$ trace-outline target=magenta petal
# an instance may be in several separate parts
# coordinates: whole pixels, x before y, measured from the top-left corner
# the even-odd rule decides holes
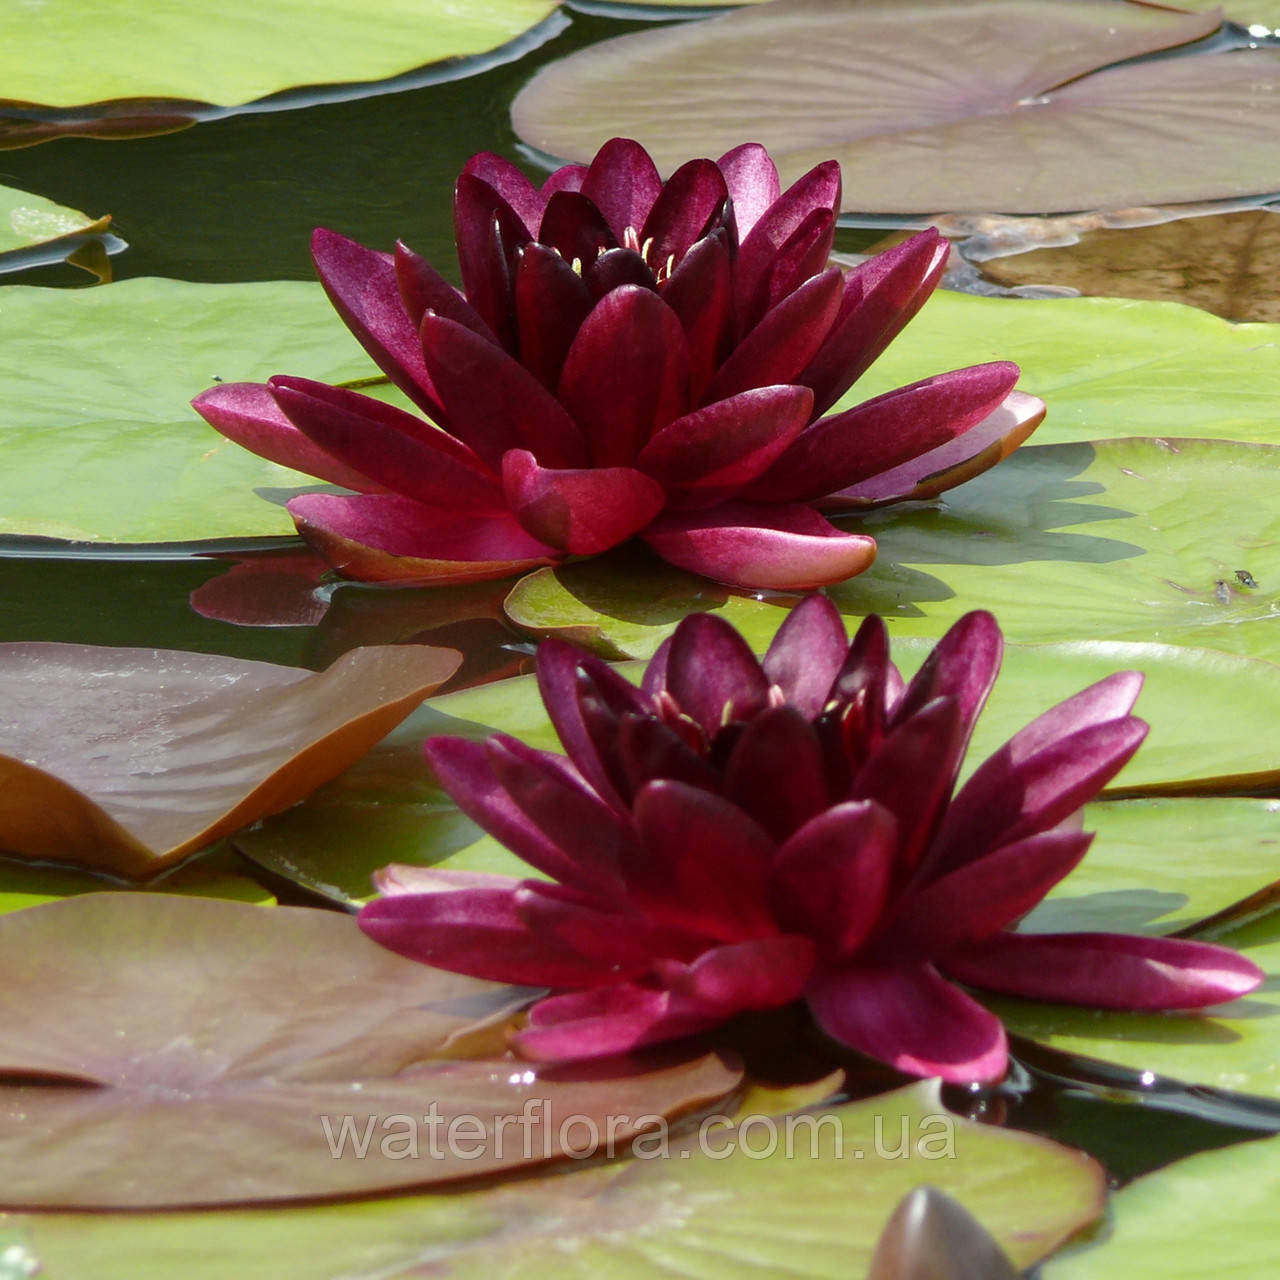
[[[941,278],[949,251],[949,243],[931,228],[859,265],[846,276],[844,299],[828,339],[799,379],[814,390],[818,413],[823,413],[852,386],[924,304]]]
[[[463,813],[534,868],[570,887],[586,892],[616,892],[621,884],[616,868],[619,846],[631,839],[616,815],[567,774],[560,758],[494,738],[489,744],[444,736],[429,738],[423,750],[443,787]],[[540,823],[544,814],[550,817],[545,827]]]
[[[481,179],[464,171],[454,187],[454,221],[458,257],[465,296],[503,346],[512,351],[515,339],[513,318],[511,274],[517,249],[532,238],[529,229],[497,190]]]
[[[810,508],[801,506],[770,506],[732,502],[705,512],[664,514],[644,531],[643,538],[661,557],[678,566],[728,584],[753,588],[806,590],[841,582],[867,569],[875,557],[875,540],[869,536],[841,533]]]
[[[900,501],[930,499],[985,472],[1008,456],[1034,432],[1045,416],[1046,405],[1035,397],[1013,391],[993,413],[960,436],[900,466],[828,495],[819,502],[824,509],[849,511]]]
[[[706,936],[730,942],[777,932],[767,901],[768,870],[777,847],[764,831],[734,804],[698,788],[668,779],[648,783],[638,794],[633,809],[641,848],[622,868],[629,898],[650,915]]]
[[[1251,961],[1229,948],[1197,941],[1099,933],[1019,934],[1006,932],[945,957],[945,971],[966,983],[991,991],[1103,1008],[1135,1010],[1166,1010],[1199,1008],[1240,997],[1255,989],[1266,975]]]
[[[630,284],[655,291],[658,286],[653,272],[638,252],[632,249],[622,247],[604,251],[588,266],[583,268],[583,280],[593,300],[598,300],[614,289]]]
[[[802,435],[775,466],[752,487],[752,496],[767,501],[808,501],[848,488],[880,473],[890,471],[963,435],[987,420],[1003,404],[1018,377],[1018,367],[1005,361],[944,373],[879,396],[845,412],[821,419]]]
[[[381,897],[456,891],[460,889],[508,889],[512,891],[521,883],[519,878],[493,873],[456,870],[416,864],[398,864],[392,863],[373,873],[372,880]]]
[[[940,1077],[954,1083],[991,1082],[1001,1079],[1007,1067],[1007,1045],[1004,1029],[997,1017],[939,975],[931,965],[909,967],[845,969],[832,974],[810,991],[807,1002],[825,1033],[846,1046],[912,1075]]]
[[[831,696],[836,703],[839,722],[847,738],[846,754],[857,744],[865,744],[863,760],[882,740],[889,713],[901,693],[901,679],[889,658],[888,633],[883,619],[873,614],[866,617],[858,628],[844,661],[832,685]],[[862,760],[851,757],[851,767],[859,767]]]
[[[900,910],[886,923],[882,941],[877,944],[877,956],[943,959],[953,950],[992,936],[1021,918],[1082,860],[1093,838],[1079,831],[1048,831],[1001,847],[906,895]]]
[[[313,260],[321,282],[333,306],[375,363],[411,400],[431,416],[439,414],[439,402],[422,357],[417,331],[402,302],[393,257],[370,249],[321,227],[313,233],[311,244]]]
[[[708,383],[734,346],[735,332],[731,255],[726,238],[714,235],[699,240],[678,264],[661,289],[661,296],[677,315],[685,331],[689,352],[690,382],[690,403],[701,403]]]
[[[444,432],[395,407],[356,392],[298,378],[277,377],[269,384],[276,402],[294,424],[322,448],[387,489],[419,502],[450,508],[460,514],[496,514],[506,509],[501,487],[465,446]]]
[[[598,208],[583,193],[563,191],[553,195],[548,201],[537,238],[540,242],[553,248],[570,264],[578,263],[578,270],[584,269],[603,253],[619,247],[619,241]]]
[[[719,1019],[682,1006],[669,992],[627,982],[548,997],[531,1007],[528,1026],[512,1038],[520,1055],[536,1061],[559,1061],[608,1056],[687,1035],[714,1024]]]
[[[945,696],[955,700],[965,732],[965,741],[993,686],[1002,661],[1003,638],[996,620],[988,611],[975,610],[963,616],[952,625],[931,651],[893,708],[889,720],[891,727],[900,724],[938,697]]]
[[[557,551],[531,538],[509,514],[460,516],[452,511],[427,506],[398,495],[354,495],[307,494],[291,499],[286,506],[301,534],[337,569],[350,577],[370,581],[411,579],[424,583],[441,582],[460,583],[492,580],[556,561]]]
[[[723,795],[762,825],[780,843],[832,803],[827,784],[825,763],[817,734],[807,718],[797,708],[785,705],[765,709],[749,721],[735,742],[724,768]]]
[[[601,298],[580,328],[565,359],[558,396],[587,436],[595,466],[630,466],[651,436],[688,410],[688,350],[680,321],[655,292],[638,286],[624,286]]]
[[[816,718],[827,702],[834,682],[844,663],[850,643],[838,610],[825,596],[813,595],[805,598],[789,612],[775,636],[762,662],[763,670],[770,683],[779,687],[788,702],[810,720]]]
[[[629,228],[634,234],[640,231],[662,189],[662,182],[653,160],[639,143],[627,138],[613,138],[603,145],[592,160],[581,186],[581,194],[592,201],[602,213],[620,244]]]
[[[501,468],[503,455],[510,449],[530,449],[546,466],[578,466],[586,463],[586,443],[576,424],[554,396],[528,371],[499,347],[451,320],[429,313],[422,322],[422,352],[449,419],[450,430],[496,471]]]
[[[471,156],[461,173],[482,181],[492,188],[510,207],[530,233],[538,226],[545,200],[527,176],[510,160],[491,152],[482,152]]]
[[[628,790],[632,795],[648,781],[667,778],[719,794],[721,784],[718,772],[673,729],[651,715],[623,714],[618,727],[617,744],[628,784]]]
[[[710,740],[728,722],[752,718],[768,705],[768,682],[750,646],[732,625],[710,613],[692,614],[681,621],[673,634],[666,664],[666,687],[682,711],[696,722]]]
[[[760,387],[711,404],[674,420],[652,437],[639,454],[635,464],[666,488],[672,505],[686,509],[714,505],[735,494],[764,471],[796,439],[808,421],[813,398],[807,388],[787,386]]]
[[[349,466],[312,441],[292,423],[279,407],[266,384],[224,383],[203,392],[192,401],[193,408],[215,429],[244,448],[266,459],[344,487],[362,491],[378,491],[381,487],[369,477]]]
[[[641,692],[613,671],[606,663],[553,636],[539,644],[535,660],[538,685],[545,707],[565,751],[587,783],[611,806],[623,812],[630,797],[623,764],[619,722],[624,713],[649,710]]]
[[[809,937],[782,934],[723,946],[706,951],[688,966],[660,965],[658,971],[675,994],[707,1012],[727,1018],[744,1011],[773,1009],[789,1004],[804,994],[816,962],[816,948]]]
[[[591,987],[610,979],[592,957],[534,935],[515,909],[515,888],[475,888],[422,894],[403,894],[376,900],[362,908],[358,920],[361,930],[382,946],[418,962],[488,980],[538,987]]]
[[[761,279],[770,268],[777,252],[815,208],[829,209],[833,215],[839,213],[841,188],[839,164],[827,160],[801,177],[768,208],[753,225],[749,233],[739,231],[742,237],[735,272],[736,301],[739,308],[745,308],[754,295]]]
[[[670,274],[673,267],[695,243],[705,235],[722,211],[729,194],[724,177],[714,162],[706,159],[693,159],[679,167],[666,182],[640,232],[641,251],[660,278]]]
[[[768,268],[761,277],[752,296],[741,309],[739,318],[740,332],[749,333],[770,309],[827,267],[835,232],[835,216],[828,208],[813,209],[791,235],[778,249]]]
[[[755,328],[736,348],[713,377],[703,396],[704,402],[721,399],[752,387],[793,382],[796,374],[807,364],[826,336],[839,305],[841,282],[839,269],[834,267],[808,281],[773,308]]]
[[[780,925],[816,938],[825,960],[834,962],[846,960],[862,945],[881,915],[890,888],[896,852],[897,824],[889,812],[869,800],[835,805],[798,830],[780,849],[773,867],[773,892]]]
[[[402,301],[411,323],[418,329],[428,309],[461,324],[491,341],[498,341],[479,314],[456,289],[425,260],[402,243],[398,241],[395,248],[394,265]]]
[[[595,555],[619,544],[646,526],[663,507],[666,498],[661,486],[641,472],[628,467],[608,467],[560,470],[540,467],[531,452],[514,449],[503,458],[503,484],[511,510],[523,528],[543,542],[575,555]]]
[[[570,164],[555,170],[545,180],[540,190],[540,194],[544,209],[551,196],[561,191],[580,192],[588,171],[588,165]]]
[[[724,175],[733,204],[736,223],[740,239],[745,239],[763,214],[778,199],[781,189],[777,169],[765,148],[757,143],[745,143],[729,151],[716,162]]]
[[[553,248],[531,241],[521,249],[515,271],[514,290],[520,361],[551,393],[557,387],[565,357],[580,326],[592,309],[593,300],[583,280]]]

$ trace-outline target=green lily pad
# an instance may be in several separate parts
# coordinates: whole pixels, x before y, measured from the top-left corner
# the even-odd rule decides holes
[[[372,22],[367,8],[354,0],[281,0],[268,6],[236,0],[213,7],[190,0],[137,0],[124,24],[111,0],[46,0],[29,20],[8,23],[0,59],[6,100],[60,108],[123,99],[152,98],[231,105],[246,103],[294,86],[382,80],[432,62],[484,52],[509,41],[548,16],[555,8],[554,0],[489,0],[461,5],[444,0],[383,0]]]
[[[1161,1280],[1201,1280],[1210,1275],[1267,1276],[1280,1272],[1280,1234],[1275,1230],[1274,1189],[1280,1179],[1280,1137],[1273,1137],[1194,1155],[1131,1183],[1112,1198],[1108,1223],[1098,1235],[1054,1259],[1042,1269],[1044,1280],[1130,1280],[1134,1276],[1158,1275]]]
[[[294,533],[283,500],[315,479],[258,458],[214,432],[190,409],[189,399],[216,381],[258,381],[281,371],[335,381],[366,377],[375,369],[334,313],[319,285],[294,282],[213,285],[135,278],[104,289],[58,290],[15,285],[0,293],[0,345],[7,355],[0,379],[0,435],[7,461],[0,474],[0,532],[88,541],[155,542]]]
[[[752,1272],[778,1280],[864,1275],[882,1228],[902,1195],[924,1182],[938,1186],[973,1213],[1020,1269],[1029,1265],[1099,1213],[1104,1192],[1100,1168],[1086,1157],[1036,1137],[949,1117],[930,1084],[919,1084],[795,1123],[792,1156],[786,1155],[785,1125],[777,1125],[777,1151],[765,1155],[768,1133],[761,1117],[736,1133],[713,1123],[701,1150],[695,1137],[675,1142],[661,1155],[514,1184],[433,1196],[269,1213],[233,1210],[213,1215],[43,1215],[13,1221],[11,1229],[24,1231],[27,1246],[59,1280],[144,1280],[181,1274],[191,1280],[328,1280],[371,1273],[392,1280],[433,1271],[461,1279],[501,1275],[506,1280],[620,1280],[665,1274],[709,1276]],[[818,1134],[816,1159],[807,1134]]]
[[[1280,469],[1280,447],[1223,441],[1130,439],[1077,445],[1024,446],[993,470],[929,503],[872,512],[845,525],[875,535],[880,550],[870,570],[827,593],[850,618],[878,611],[897,635],[940,635],[958,616],[979,605],[995,612],[1008,639],[1027,641],[1107,638],[1193,645],[1265,658],[1280,658],[1280,515],[1271,499]],[[644,579],[616,582],[609,561],[541,571],[516,585],[506,606],[512,621],[539,634],[557,633],[635,656],[648,656],[675,626],[681,603],[694,595],[685,581],[654,567]],[[762,649],[775,631],[791,598],[728,594],[720,611]]]
[[[1268,976],[1260,988],[1247,997],[1195,1014],[1114,1012],[1009,998],[984,997],[984,1002],[997,1012],[1010,1032],[1020,1034],[1059,1051],[1194,1085],[1280,1100],[1280,913],[1272,912],[1252,923],[1216,939],[1252,958]]]
[[[1262,26],[1274,31],[1280,28],[1280,0],[1179,0],[1177,7],[1185,10],[1202,11],[1221,7],[1227,19],[1245,26]]]
[[[515,99],[511,114],[518,135],[540,151],[581,162],[614,133],[636,137],[667,171],[691,156],[720,154],[746,137],[768,146],[787,181],[828,157],[840,161],[844,175],[844,210],[889,213],[960,211],[1034,213],[1196,201],[1271,192],[1280,187],[1280,148],[1265,144],[1280,76],[1280,50],[1261,49],[1154,60],[1125,61],[1192,42],[1218,28],[1219,16],[1103,0],[994,0],[956,5],[946,0],[777,0],[698,22],[625,35],[588,47],[542,69]]]
[[[94,218],[31,193],[0,185],[0,271],[8,269],[9,261],[22,254],[21,266],[30,265],[30,252],[34,249],[52,250],[56,247],[70,252],[81,238],[104,232],[111,222],[110,216]]]
[[[938,371],[996,359],[1014,360],[1023,371],[1019,387],[1046,400],[1050,411],[1034,437],[1038,444],[1137,436],[1216,438],[1280,444],[1280,423],[1274,409],[1280,390],[1280,324],[1233,323],[1188,305],[1103,298],[1036,300],[984,298],[939,291],[842,402],[843,407]]]

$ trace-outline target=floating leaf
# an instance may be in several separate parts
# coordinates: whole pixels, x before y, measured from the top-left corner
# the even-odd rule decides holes
[[[1161,1280],[1199,1280],[1214,1275],[1261,1277],[1280,1273],[1280,1234],[1275,1230],[1274,1193],[1280,1178],[1280,1136],[1197,1154],[1134,1181],[1114,1195],[1107,1229],[1095,1240],[1089,1240],[1056,1258],[1043,1269],[1044,1280],[1130,1280],[1134,1275],[1159,1276]]]
[[[237,105],[295,86],[382,80],[434,61],[483,52],[512,39],[553,12],[553,0],[492,0],[460,6],[447,0],[383,0],[376,22],[370,22],[367,9],[352,0],[278,0],[270,6],[233,0],[213,8],[186,0],[139,0],[130,6],[128,25],[118,22],[119,13],[109,0],[54,0],[41,6],[38,20],[10,22],[0,54],[0,76],[9,102],[61,107],[149,97]]]
[[[749,1272],[777,1280],[811,1280],[864,1274],[882,1227],[902,1195],[925,1182],[938,1186],[972,1212],[1020,1268],[1029,1265],[1099,1213],[1104,1192],[1101,1170],[1089,1159],[1044,1140],[947,1116],[933,1085],[919,1084],[795,1124],[792,1155],[786,1152],[785,1126],[777,1126],[777,1150],[766,1152],[768,1134],[760,1120],[736,1133],[714,1125],[704,1151],[691,1139],[670,1145],[669,1157],[638,1160],[503,1186],[361,1204],[262,1212],[234,1210],[216,1214],[44,1215],[15,1221],[47,1268],[61,1280],[218,1280],[230,1274],[274,1280],[329,1280],[373,1273],[388,1280],[436,1271],[463,1280],[501,1275],[504,1280],[620,1280],[669,1274],[711,1276]],[[948,1158],[945,1136],[955,1138]]]
[[[932,1187],[919,1187],[908,1195],[895,1210],[879,1239],[867,1280],[1019,1280],[1006,1255],[975,1218],[956,1201]]]
[[[1280,321],[1280,212],[1267,209],[1179,220],[1152,227],[1087,232],[1075,245],[1047,248],[984,262],[981,274],[1004,286],[1052,284],[1070,287],[1083,294],[1181,302],[1202,308],[1233,321]]]
[[[1247,997],[1195,1014],[1150,1014],[1113,1012],[1008,998],[984,997],[984,1003],[995,1009],[1011,1033],[1021,1034],[1061,1052],[1118,1065],[1139,1073],[1149,1072],[1186,1084],[1280,1099],[1280,913],[1273,912],[1253,923],[1219,938],[1258,964],[1268,976],[1260,988]]]
[[[992,0],[962,5],[940,0],[779,0],[702,21],[627,35],[589,47],[543,69],[517,97],[511,110],[516,130],[528,144],[561,158],[583,161],[615,133],[637,138],[667,171],[693,155],[719,155],[748,136],[764,144],[779,162],[785,182],[830,157],[843,166],[845,210],[894,213],[955,211],[1048,212],[1198,200],[1270,192],[1280,188],[1280,154],[1270,128],[1280,76],[1280,51],[1259,49],[1111,65],[1196,40],[1218,27],[1218,13],[1190,14],[1111,0]]]
[[[301,375],[343,380],[367,376],[374,369],[334,313],[318,285],[288,282],[216,285],[136,278],[99,290],[60,290],[13,285],[0,295],[0,344],[7,355],[0,381],[0,434],[7,460],[0,479],[0,532],[90,541],[151,542],[294,533],[282,500],[314,479],[253,456],[208,428],[190,408],[189,399],[212,381],[258,380],[286,368]]]
[[[1200,11],[1216,9],[1220,4],[1227,18],[1246,27],[1256,25],[1275,30],[1280,29],[1280,0],[1179,0],[1177,7],[1187,10]]]
[[[463,978],[404,960],[367,941],[347,915],[283,907],[269,912],[215,900],[135,894],[107,894],[68,899],[0,918],[0,955],[6,978],[0,1008],[0,1111],[0,1206],[132,1208],[273,1201],[389,1190],[531,1164],[577,1148],[570,1117],[604,1135],[611,1115],[618,1144],[667,1116],[708,1104],[732,1090],[741,1074],[712,1055],[666,1065],[638,1060],[612,1073],[534,1072],[512,1057],[459,1058],[461,1042],[512,1013],[527,997],[520,989]]]
[[[105,232],[111,221],[110,216],[94,218],[31,193],[0,185],[0,271],[33,265],[33,260],[54,260],[70,253],[88,237]]]
[[[284,809],[357,760],[455,670],[460,658],[454,651],[405,646],[372,647],[348,653],[323,673],[201,654],[57,644],[0,645],[0,795],[0,848],[26,857],[69,862],[130,875],[151,873],[261,816]]]

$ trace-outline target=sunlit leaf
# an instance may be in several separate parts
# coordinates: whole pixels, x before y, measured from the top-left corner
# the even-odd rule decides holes
[[[1280,28],[1280,0],[1179,0],[1177,7],[1185,10],[1202,11],[1217,8],[1220,4],[1227,18],[1245,26],[1257,25],[1275,30]]]
[[[1274,1189],[1280,1178],[1280,1136],[1195,1155],[1141,1178],[1119,1191],[1112,1199],[1108,1229],[1050,1262],[1043,1271],[1044,1280],[1130,1280],[1137,1275],[1158,1275],[1161,1280],[1202,1280],[1207,1275],[1266,1276],[1280,1271],[1280,1234],[1275,1231]]]
[[[94,218],[31,193],[0,185],[0,272],[18,265],[30,265],[31,249],[41,249],[44,255],[57,256],[55,251],[72,252],[84,237],[105,231],[111,220],[109,216]]]
[[[263,1280],[329,1280],[372,1273],[390,1280],[434,1271],[464,1280],[500,1275],[506,1280],[632,1280],[666,1274],[705,1277],[752,1273],[778,1280],[812,1280],[865,1275],[877,1237],[901,1196],[925,1182],[938,1186],[972,1212],[1020,1268],[1029,1265],[1099,1213],[1104,1192],[1100,1169],[1089,1159],[1038,1138],[948,1117],[933,1086],[921,1084],[831,1111],[832,1120],[797,1123],[788,1157],[785,1125],[776,1126],[777,1150],[767,1152],[769,1131],[759,1122],[737,1134],[714,1125],[702,1152],[693,1138],[671,1145],[668,1155],[485,1189],[362,1204],[266,1212],[227,1211],[216,1215],[44,1215],[16,1221],[45,1265],[62,1280],[157,1280],[179,1273],[191,1280],[217,1280],[229,1274]]]
[[[416,646],[372,647],[351,652],[323,673],[201,654],[58,644],[0,645],[0,796],[0,845],[6,852],[134,875],[150,874],[256,818],[284,809],[357,760],[455,670],[460,657],[452,651]]]
[[[664,1116],[712,1103],[733,1088],[741,1074],[713,1055],[671,1062],[634,1060],[609,1070],[536,1072],[500,1053],[473,1060],[459,1056],[465,1039],[506,1017],[527,999],[522,990],[448,974],[398,957],[366,939],[350,916],[288,907],[266,912],[242,904],[157,895],[105,893],[32,908],[0,919],[0,948],[6,980],[0,1006],[0,1155],[0,1206],[130,1208],[272,1201],[397,1189],[547,1160],[585,1142],[567,1121],[573,1115],[605,1132],[609,1115],[621,1117],[613,1135],[618,1145]],[[504,1133],[499,1117],[519,1117],[528,1103],[531,1120]]]
[[[189,0],[136,0],[125,24],[109,0],[45,0],[38,19],[7,24],[0,62],[6,100],[60,107],[148,97],[237,105],[295,86],[381,80],[431,62],[483,52],[514,38],[553,12],[552,0],[487,0],[462,6],[443,0],[383,0],[374,23],[363,6],[348,0],[278,0],[270,6],[235,0],[212,7]]]
[[[982,263],[982,275],[1003,285],[1055,284],[1070,287],[1087,296],[1112,296],[1180,302],[1200,307],[1233,321],[1280,321],[1280,213],[1257,210],[1185,219],[1152,227],[1086,232],[1076,244],[1057,248],[1046,248]]]
[[[585,160],[612,134],[634,136],[669,170],[692,155],[718,155],[747,137],[767,145],[788,179],[831,157],[844,169],[844,209],[893,213],[946,211],[1053,212],[1266,193],[1280,188],[1280,149],[1266,144],[1280,72],[1280,51],[1262,49],[1109,65],[1195,40],[1217,28],[1219,17],[1105,0],[990,0],[961,6],[939,0],[777,0],[699,22],[627,35],[589,47],[543,69],[516,98],[512,111],[516,131],[530,145],[564,159]]]

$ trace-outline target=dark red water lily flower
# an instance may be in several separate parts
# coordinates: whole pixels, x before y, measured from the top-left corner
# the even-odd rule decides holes
[[[213,387],[194,406],[217,430],[266,457],[356,491],[306,494],[288,503],[298,528],[339,570],[355,578],[475,581],[606,550],[638,534],[670,562],[730,584],[800,589],[843,580],[871,563],[874,539],[837,530],[817,510],[932,495],[992,465],[1031,433],[1044,413],[1042,402],[1013,390],[1018,368],[1004,361],[941,374],[823,418],[921,306],[941,276],[948,246],[929,230],[848,273],[827,265],[841,193],[838,165],[822,163],[784,192],[765,149],[747,143],[718,160],[691,160],[663,183],[647,152],[635,142],[615,138],[586,166],[562,167],[539,190],[509,161],[484,153],[468,162],[455,190],[455,222],[463,293],[402,244],[389,256],[322,229],[312,239],[317,272],[340,315],[389,378],[430,421],[350,390],[294,377]]]
[[[1262,976],[1253,964],[1225,947],[1175,939],[1092,933],[1018,933],[1013,926],[1082,859],[1092,837],[1079,831],[1079,810],[1131,757],[1147,730],[1130,712],[1142,682],[1138,672],[1117,673],[1049,710],[1016,735],[954,790],[972,728],[996,676],[1003,640],[991,614],[971,612],[947,633],[908,685],[891,662],[883,621],[868,617],[850,646],[835,607],[815,595],[792,611],[761,663],[729,624],[707,614],[684,619],[636,689],[602,662],[563,643],[545,642],[536,663],[543,697],[568,759],[499,735],[482,742],[439,736],[427,742],[428,759],[461,809],[549,880],[392,867],[379,877],[383,896],[360,913],[363,930],[394,951],[442,968],[556,991],[535,1003],[514,1044],[531,1059],[602,1056],[709,1028],[739,1013],[805,1000],[818,1024],[836,1041],[904,1071],[959,1081],[997,1079],[1008,1053],[1002,1023],[962,987],[1110,1008],[1142,1010],[1195,1008],[1233,998],[1254,988]]]

